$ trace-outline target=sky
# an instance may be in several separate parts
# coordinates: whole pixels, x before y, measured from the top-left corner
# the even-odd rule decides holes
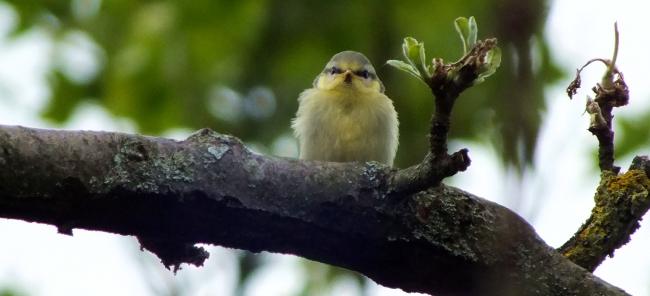
[[[74,230],[73,236],[59,235],[54,227],[12,220],[0,220],[0,232],[3,236],[0,252],[0,287],[14,287],[31,295],[154,295],[155,289],[187,288],[194,295],[229,295],[233,290],[234,275],[237,265],[232,256],[238,251],[210,246],[211,260],[204,268],[185,267],[175,275],[163,268],[152,254],[141,251],[134,238],[90,231]],[[591,85],[598,81],[603,68],[597,65],[583,75],[583,89],[571,102],[563,91],[572,77],[567,77],[557,85],[547,89],[547,105],[535,160],[536,171],[527,171],[520,186],[515,175],[502,171],[495,150],[469,142],[452,143],[458,146],[469,147],[473,162],[469,170],[451,180],[452,184],[485,198],[493,200],[516,211],[533,225],[543,239],[551,246],[558,247],[573,234],[588,216],[593,205],[593,194],[598,182],[598,171],[593,165],[595,139],[587,132],[588,116],[583,114],[585,98]],[[553,57],[570,73],[589,59],[597,57],[610,58],[613,47],[613,23],[617,20],[621,36],[618,66],[623,71],[630,90],[632,107],[616,110],[616,117],[633,116],[650,108],[650,88],[645,71],[650,68],[650,59],[647,54],[650,43],[647,20],[650,3],[642,0],[620,0],[615,2],[602,0],[553,1],[546,26],[546,35],[550,43]],[[44,73],[53,47],[44,33],[32,32],[11,43],[4,38],[13,21],[10,11],[0,5],[0,124],[46,127],[57,126],[37,116],[49,95]],[[608,259],[595,271],[596,275],[634,295],[650,295],[650,228],[645,221],[631,238],[631,242],[616,251],[613,259]],[[246,292],[246,296],[289,295],[298,290],[305,271],[295,256],[265,256],[269,264],[257,272]],[[76,110],[71,120],[59,128],[132,132],[136,129],[129,120],[112,116],[99,106],[85,103]],[[348,280],[337,284],[331,295],[355,295],[358,289]],[[401,290],[370,286],[371,295],[405,295]],[[188,131],[181,130],[168,133],[173,137],[184,137]],[[621,159],[616,162],[625,169],[632,159]],[[92,62],[79,58],[82,67],[92,68]],[[649,154],[650,147],[637,154]],[[149,280],[143,280],[143,272]]]

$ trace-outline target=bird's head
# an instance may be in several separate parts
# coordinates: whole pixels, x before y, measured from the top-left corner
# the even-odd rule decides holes
[[[314,87],[319,89],[326,90],[355,91],[364,92],[383,92],[385,88],[379,79],[374,68],[370,62],[363,54],[353,51],[343,51],[333,56],[324,69],[316,78],[314,82]]]

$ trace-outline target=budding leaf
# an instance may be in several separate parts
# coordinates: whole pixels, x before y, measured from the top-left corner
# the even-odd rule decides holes
[[[409,63],[414,66],[415,66],[415,62],[419,60],[418,56],[419,52],[417,48],[417,44],[418,44],[417,40],[411,37],[405,37],[402,46],[403,54],[407,61]]]
[[[466,53],[476,44],[478,31],[477,24],[473,16],[468,19],[464,17],[458,17],[455,21],[455,27],[460,37],[463,44],[463,53]]]
[[[425,53],[424,44],[411,37],[405,37],[402,47],[404,56],[409,64],[419,71],[421,77],[431,77],[431,72],[430,74],[429,68],[426,63],[426,57]]]
[[[387,64],[405,72],[421,80],[423,79],[420,75],[418,70],[411,64],[404,62],[400,60],[389,60],[388,59]]]
[[[477,24],[474,17],[472,15],[469,19],[469,28],[468,45],[469,49],[470,49],[475,45],[477,41],[478,29]]]
[[[422,76],[429,78],[432,76],[432,73],[429,66],[427,66],[426,59],[424,44],[420,42],[419,47],[420,55],[420,65],[419,69]]]
[[[494,74],[500,65],[501,61],[501,51],[499,47],[494,47],[487,52],[484,58],[483,63],[479,69],[478,76],[474,83],[474,85],[478,84],[484,81],[488,77]]]

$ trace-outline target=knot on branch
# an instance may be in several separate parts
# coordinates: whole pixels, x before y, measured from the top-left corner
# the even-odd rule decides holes
[[[650,160],[648,156],[636,156],[633,160],[630,169],[632,169],[641,170],[645,172],[649,179],[650,177]]]
[[[452,166],[453,164],[452,170],[459,171],[464,171],[468,168],[471,163],[471,159],[469,157],[468,153],[468,149],[464,148],[452,154],[450,158],[451,162]]]
[[[219,133],[211,129],[207,128],[203,128],[198,130],[189,136],[186,141],[197,143],[210,144],[222,144],[230,146],[239,146],[243,147],[244,145],[241,140],[237,138],[232,136]]]
[[[624,80],[623,75],[613,64],[613,74],[616,79],[612,81],[613,78],[609,78],[608,82],[603,84],[599,83],[592,90],[596,95],[594,101],[601,105],[612,107],[619,107],[627,105],[629,101],[629,90]]]
[[[156,255],[167,268],[176,272],[180,269],[180,263],[186,263],[198,266],[202,266],[205,261],[209,258],[209,254],[203,247],[197,247],[190,243],[184,243],[168,240],[157,239],[138,237],[138,240],[141,246],[141,250],[145,249]]]
[[[228,153],[236,155],[241,153],[245,154],[249,154],[251,153],[239,138],[219,133],[208,128],[203,128],[190,135],[185,141],[199,144],[206,149],[207,155],[210,163],[219,161]]]
[[[450,155],[443,154],[436,157],[432,153],[428,153],[420,164],[404,169],[395,172],[389,182],[391,190],[387,194],[394,195],[406,196],[420,191],[429,187],[434,187],[439,185],[444,178],[451,176],[460,171],[465,171],[471,163],[467,149],[462,149]]]

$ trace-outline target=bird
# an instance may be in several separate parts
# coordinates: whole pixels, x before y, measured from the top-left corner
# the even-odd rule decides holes
[[[368,58],[359,52],[347,50],[337,53],[328,61],[321,73],[317,75],[311,88],[305,89],[298,97],[299,107],[291,125],[299,144],[299,159],[335,162],[363,162],[376,161],[392,167],[397,150],[399,130],[398,116],[391,99],[384,94],[384,86]]]

